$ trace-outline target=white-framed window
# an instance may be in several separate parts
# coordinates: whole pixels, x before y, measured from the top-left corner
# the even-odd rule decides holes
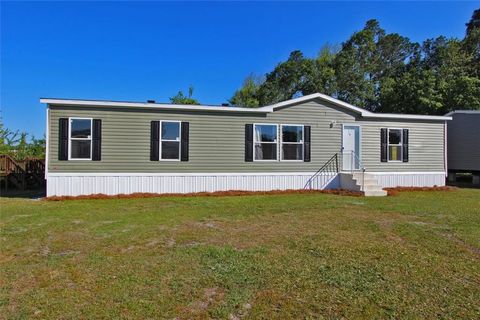
[[[391,162],[399,162],[403,161],[403,129],[397,128],[388,128],[388,138],[387,142],[388,146],[387,151],[388,149],[388,161]]]
[[[92,160],[92,118],[82,118],[70,117],[69,120],[69,146],[68,150],[69,156],[69,160]]]
[[[277,161],[278,157],[278,152],[277,148],[278,144],[278,124],[254,124],[253,140],[254,154],[254,161]]]
[[[165,161],[180,161],[181,143],[181,121],[165,120],[160,122],[160,145],[159,149],[160,153],[160,160]]]
[[[281,124],[281,148],[280,152],[282,161],[303,161],[304,157],[304,125],[285,124]]]

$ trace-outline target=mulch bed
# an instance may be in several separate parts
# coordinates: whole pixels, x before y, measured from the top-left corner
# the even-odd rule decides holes
[[[341,189],[337,189],[333,190],[284,190],[262,191],[242,191],[238,190],[210,192],[188,193],[172,193],[168,194],[148,193],[142,193],[122,194],[114,195],[98,194],[74,196],[52,196],[43,198],[43,200],[52,201],[74,200],[107,199],[118,199],[141,198],[168,197],[201,197],[210,196],[214,197],[231,196],[265,195],[299,194],[330,194],[348,196],[363,196],[363,192],[358,192]]]
[[[388,196],[393,196],[397,195],[401,192],[418,191],[453,191],[458,189],[459,188],[448,186],[435,186],[431,187],[402,187],[388,188],[384,188],[385,192],[386,190]]]
[[[234,196],[265,195],[299,194],[329,194],[347,196],[354,196],[359,197],[364,196],[362,192],[359,192],[342,189],[333,189],[331,190],[284,190],[262,191],[245,191],[237,190],[210,192],[188,193],[170,193],[166,194],[152,193],[143,193],[121,194],[115,195],[97,194],[74,196],[54,196],[42,198],[43,200],[50,201],[77,200],[110,199],[150,198],[165,197],[211,197]],[[435,186],[433,187],[406,187],[384,188],[388,196],[393,196],[397,195],[401,192],[416,191],[453,191],[459,188],[448,186]]]

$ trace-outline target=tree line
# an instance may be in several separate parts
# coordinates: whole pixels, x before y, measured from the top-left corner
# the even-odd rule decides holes
[[[24,160],[28,158],[45,158],[45,148],[46,142],[45,138],[40,139],[34,138],[36,137],[25,132],[13,131],[4,127],[3,123],[0,118],[0,154],[7,154],[16,160],[20,161]]]
[[[316,57],[307,57],[299,50],[293,51],[287,60],[278,64],[274,69],[263,77],[251,75],[246,78],[241,88],[236,91],[229,102],[235,106],[254,107],[266,105],[317,92],[323,93],[371,111],[383,112],[427,114],[444,114],[455,109],[480,109],[480,9],[476,9],[467,25],[464,39],[450,38],[443,36],[417,43],[396,33],[387,33],[376,20],[368,20],[363,29],[354,33],[351,37],[340,45],[325,45]]]

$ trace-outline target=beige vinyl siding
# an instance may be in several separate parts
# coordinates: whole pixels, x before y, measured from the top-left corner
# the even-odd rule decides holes
[[[50,106],[49,134],[49,172],[78,173],[82,172],[101,173],[191,173],[214,172],[220,173],[253,172],[312,172],[317,170],[330,158],[341,149],[342,123],[356,123],[355,114],[324,102],[311,101],[276,110],[272,113],[263,114],[253,113],[193,111],[151,110],[116,107],[92,107]],[[402,127],[403,123],[359,121],[362,126],[362,157],[367,168],[373,171],[443,171],[443,122],[408,122],[411,143],[409,163],[380,163],[380,128],[389,126]],[[302,124],[311,126],[311,162],[244,162],[244,126],[248,123]],[[102,161],[58,161],[58,122],[61,117],[88,117],[102,119]],[[150,161],[150,124],[151,120],[173,120],[188,121],[190,126],[189,162]],[[332,121],[336,121],[336,125],[330,126]]]

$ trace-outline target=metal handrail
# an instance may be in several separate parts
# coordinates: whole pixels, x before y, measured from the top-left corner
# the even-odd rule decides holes
[[[338,160],[338,153],[335,153],[316,173],[309,178],[304,187],[305,190],[309,186],[311,190],[311,184],[314,179],[319,175],[324,172],[331,173],[338,173],[338,167],[339,169]]]

